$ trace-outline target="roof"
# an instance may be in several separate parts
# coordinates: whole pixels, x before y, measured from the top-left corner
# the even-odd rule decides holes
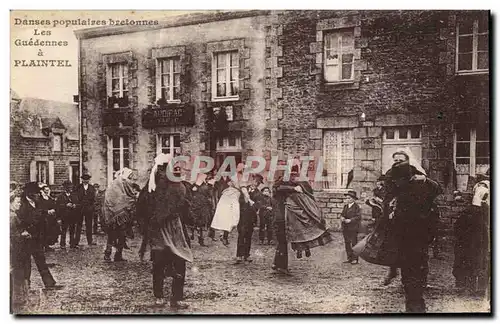
[[[78,133],[78,106],[75,104],[35,98],[23,98],[20,105],[20,111],[25,110],[32,114],[34,118],[28,121],[23,136],[30,137],[47,137],[41,130],[45,128],[49,128],[66,129],[66,134],[70,140],[79,140]]]
[[[21,100],[21,98],[14,90],[10,89],[10,99],[13,100],[17,100],[17,101]]]
[[[246,11],[214,11],[207,13],[193,13],[168,17],[163,19],[160,21],[156,21],[152,24],[153,20],[147,20],[148,24],[130,24],[122,26],[107,26],[88,28],[76,30],[74,32],[77,39],[84,39],[137,32],[149,30],[153,30],[183,26],[214,22],[224,20],[236,19],[257,16],[267,15],[271,12],[268,10],[248,10]],[[140,22],[143,20],[139,20],[136,22]]]

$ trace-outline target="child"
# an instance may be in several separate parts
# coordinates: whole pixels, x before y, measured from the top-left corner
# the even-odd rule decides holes
[[[260,245],[264,244],[264,240],[267,235],[267,245],[273,244],[272,237],[273,239],[273,212],[272,207],[273,203],[273,199],[271,196],[270,190],[267,186],[261,189],[263,197],[259,203],[259,208],[258,212],[259,216],[259,235]]]
[[[357,237],[359,229],[361,218],[361,214],[359,205],[354,201],[358,199],[357,196],[356,191],[350,190],[345,194],[346,198],[346,204],[345,204],[340,218],[342,225],[342,230],[344,238],[347,259],[344,263],[358,264],[358,259],[353,253],[352,247],[357,244]]]

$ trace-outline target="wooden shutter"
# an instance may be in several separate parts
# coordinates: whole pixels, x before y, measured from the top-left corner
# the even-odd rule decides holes
[[[37,167],[35,159],[30,162],[30,181],[32,182],[37,181]]]
[[[106,64],[105,66],[106,72],[105,77],[106,75],[106,99],[112,96],[112,70],[109,64]]]
[[[162,90],[161,87],[161,77],[162,79],[161,70],[161,63],[162,63],[160,59],[155,59],[154,61],[156,74],[155,74],[156,94],[155,102],[156,102],[160,99],[161,99]]]
[[[113,179],[113,161],[112,142],[112,138],[109,136],[107,136],[107,182],[108,186],[110,185]]]

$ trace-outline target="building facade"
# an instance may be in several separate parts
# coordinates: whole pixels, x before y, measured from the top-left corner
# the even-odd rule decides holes
[[[489,169],[489,11],[252,11],[199,14],[172,18],[153,27],[108,27],[78,31],[80,63],[80,102],[82,118],[83,163],[95,181],[104,184],[111,182],[113,172],[124,166],[138,169],[144,184],[155,154],[162,151],[187,155],[211,155],[220,163],[225,156],[234,156],[238,162],[250,155],[262,155],[269,161],[274,155],[283,160],[307,155],[323,159],[326,181],[314,183],[318,200],[331,226],[338,228],[343,196],[348,187],[356,190],[362,199],[369,197],[377,178],[391,167],[393,151],[401,147],[410,149],[432,179],[436,179],[445,190],[441,203],[445,217],[454,215],[451,192],[457,189],[469,191],[476,175]],[[309,173],[316,173],[317,164],[311,163]],[[366,218],[370,213],[368,207],[361,203]]]
[[[32,98],[20,98],[11,91],[11,119],[10,142],[10,180],[22,184],[32,181],[42,182],[50,185],[53,191],[63,191],[62,184],[64,180],[70,180],[74,183],[80,183],[79,143],[78,108],[75,104]]]

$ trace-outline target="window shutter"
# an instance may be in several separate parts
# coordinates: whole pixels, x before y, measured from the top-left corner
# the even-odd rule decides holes
[[[161,61],[157,59],[155,59],[155,67],[156,75],[155,73],[156,89],[156,97],[155,104],[160,98],[161,100],[161,77],[162,79],[161,70]]]
[[[162,151],[162,146],[161,148],[162,144],[161,142],[162,138],[162,135],[156,134],[156,155],[159,155]]]
[[[48,162],[49,174],[48,176],[49,180],[49,185],[53,185],[54,183],[54,161],[50,161]]]
[[[37,181],[37,171],[36,162],[37,161],[33,160],[30,163],[30,181],[32,182]]]
[[[107,180],[108,186],[110,185],[113,179],[113,164],[112,145],[112,138],[109,136],[107,136]]]
[[[106,64],[105,69],[106,67],[106,98],[110,97],[112,93],[112,72],[111,68],[109,64]]]
[[[68,166],[68,178],[71,182],[73,178],[72,170],[73,172],[71,164],[69,165]]]

